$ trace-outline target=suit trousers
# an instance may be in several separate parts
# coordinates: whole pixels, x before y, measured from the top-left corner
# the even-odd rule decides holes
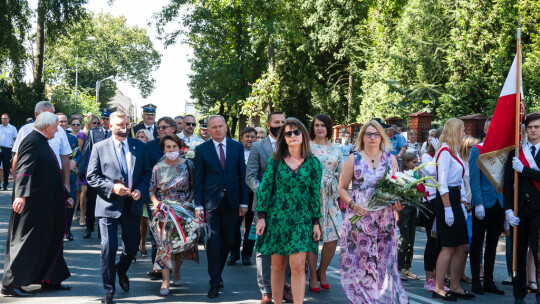
[[[86,211],[85,215],[86,215],[86,229],[92,232],[94,231],[95,221],[95,213],[97,194],[97,190],[96,190],[89,185],[87,185],[87,194]]]
[[[527,291],[527,273],[526,269],[527,259],[527,251],[530,244],[532,250],[530,251],[533,255],[536,271],[536,277],[538,277],[539,271],[538,248],[539,244],[540,222],[540,210],[533,210],[528,204],[519,209],[518,215],[520,219],[519,225],[517,227],[518,231],[517,242],[517,276],[513,280],[513,293],[515,298],[525,298]],[[536,299],[540,301],[540,294],[538,290],[536,292]],[[516,227],[511,228],[516,230]]]
[[[103,285],[106,293],[115,293],[116,273],[127,273],[132,260],[136,256],[140,239],[140,216],[137,216],[130,212],[131,207],[131,203],[124,203],[124,208],[120,218],[99,218],[99,223],[101,234],[101,266]],[[119,262],[115,264],[116,254],[118,247],[118,224],[120,224],[122,232],[122,239],[124,247]]]
[[[235,228],[234,242],[231,251],[231,255],[238,257],[243,256],[251,257],[252,255],[255,243],[255,240],[249,240],[249,234],[254,216],[254,212],[250,209],[252,209],[253,196],[253,192],[249,191],[249,199],[248,210],[244,217],[238,217]],[[243,240],[242,242],[241,227],[243,222],[244,224],[244,233]],[[240,247],[243,242],[242,250],[240,253]]]
[[[480,283],[480,268],[484,239],[485,237],[486,244],[484,252],[484,261],[483,265],[484,269],[484,282],[493,282],[493,272],[496,255],[496,250],[498,242],[504,223],[505,218],[504,211],[498,201],[490,208],[485,208],[485,216],[483,220],[479,220],[473,212],[472,219],[472,235],[470,253],[470,264],[473,283]]]
[[[77,178],[75,173],[71,173],[70,176],[70,199],[71,197],[74,201],[74,205],[76,201],[77,183]],[[66,234],[71,232],[72,220],[73,222],[74,207],[70,208],[66,208],[66,217],[67,215],[66,221],[67,225],[66,226]]]
[[[7,187],[9,183],[9,177],[11,169],[12,150],[11,148],[3,147],[2,149],[1,147],[0,158],[0,163],[2,164],[3,170],[3,187]]]
[[[227,200],[226,194],[222,199],[218,208],[216,209],[207,211],[207,216],[206,220],[208,227],[207,248],[208,271],[210,278],[210,286],[215,287],[219,286],[221,279],[221,275],[225,265],[229,251],[231,250],[234,240],[234,230],[238,216],[238,209],[231,208]]]

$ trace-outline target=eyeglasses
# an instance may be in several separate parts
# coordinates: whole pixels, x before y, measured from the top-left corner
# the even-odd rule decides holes
[[[285,136],[290,138],[294,134],[295,136],[299,136],[301,133],[302,132],[298,129],[290,131],[288,131],[284,132]]]
[[[101,123],[97,121],[93,121],[92,124],[94,125],[98,125]]]
[[[72,124],[74,123],[70,124],[73,126],[81,126],[81,125],[79,122],[78,124],[76,123]]]
[[[378,138],[380,137],[380,133],[378,132],[370,133],[366,132],[364,135],[368,138]]]
[[[61,120],[57,122],[61,123],[66,123],[69,121],[65,120]]]
[[[157,126],[157,129],[160,130],[165,130],[170,127],[172,126]]]
[[[195,127],[196,125],[196,123],[192,123],[186,122],[187,123],[183,123],[187,126],[191,126]]]

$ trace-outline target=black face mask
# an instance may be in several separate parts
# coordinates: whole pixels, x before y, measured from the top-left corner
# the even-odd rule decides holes
[[[124,138],[128,137],[129,131],[131,129],[127,128],[123,128],[121,129],[113,129],[113,133],[118,136]]]
[[[277,138],[279,132],[281,128],[281,126],[277,127],[270,127],[270,132],[273,136]]]

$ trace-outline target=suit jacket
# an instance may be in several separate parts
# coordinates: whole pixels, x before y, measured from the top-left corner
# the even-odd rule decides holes
[[[136,136],[137,132],[142,129],[144,129],[146,128],[144,124],[144,122],[141,122],[134,127],[133,128],[133,136]],[[158,137],[157,127],[155,123],[154,122],[153,135],[156,140]]]
[[[148,154],[151,168],[153,168],[162,157],[163,157],[164,153],[159,146],[159,142],[160,142],[159,138],[157,138],[145,144],[146,145],[146,149]]]
[[[108,138],[112,136],[112,132],[110,129],[107,136],[105,136],[104,129],[100,127],[94,127],[96,128],[91,128],[88,132],[86,139],[83,145],[82,151],[80,151],[81,155],[81,159],[79,163],[77,174],[78,174],[81,180],[83,180],[87,173],[87,169],[90,156],[94,145],[99,142]]]
[[[482,205],[486,208],[490,208],[493,207],[497,200],[498,200],[501,207],[503,207],[503,197],[502,193],[498,193],[496,189],[484,173],[480,169],[477,164],[478,157],[480,152],[478,147],[474,146],[471,150],[469,157],[469,167],[470,187],[472,195],[472,206]]]
[[[227,193],[228,202],[231,208],[236,209],[241,205],[248,205],[248,188],[245,182],[246,167],[244,157],[244,149],[241,143],[226,137],[226,162],[225,169],[223,169],[218,155],[213,140],[209,140],[197,146],[195,150],[194,168],[195,186],[195,205],[211,211],[218,208],[220,204],[224,188]]]
[[[268,160],[273,154],[273,150],[271,142],[269,136],[257,142],[253,143],[247,164],[246,183],[253,192],[256,193],[258,187],[263,177],[266,167]],[[252,210],[255,211],[257,206],[257,199],[255,194],[253,201]]]
[[[112,137],[95,144],[88,165],[87,181],[90,186],[96,189],[98,193],[96,203],[95,216],[100,217],[119,218],[124,208],[124,204],[131,204],[130,210],[133,214],[138,216],[142,215],[142,208],[143,200],[134,201],[130,196],[118,196],[112,192],[114,181],[122,180],[122,176]],[[142,198],[148,196],[149,183],[151,175],[151,170],[147,154],[144,143],[137,139],[127,138],[127,142],[131,155],[131,159],[126,160],[131,162],[131,171],[132,186],[131,191],[138,189],[141,193]]]
[[[540,171],[525,167],[521,173],[518,173],[519,179],[518,202],[518,208],[520,209],[524,208],[528,204],[534,210],[540,210],[540,192],[532,182],[534,180],[540,182]],[[512,159],[515,155],[515,151],[513,149],[509,154],[505,169],[503,190],[504,200],[504,210],[513,209],[514,199],[513,197],[514,193],[514,170],[512,167]]]

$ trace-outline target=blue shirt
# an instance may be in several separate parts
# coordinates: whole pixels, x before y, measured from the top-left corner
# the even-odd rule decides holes
[[[402,136],[398,134],[395,134],[395,136],[390,138],[390,142],[392,143],[392,150],[389,152],[393,155],[398,155],[400,151],[403,147],[407,145],[407,143],[406,139]]]

